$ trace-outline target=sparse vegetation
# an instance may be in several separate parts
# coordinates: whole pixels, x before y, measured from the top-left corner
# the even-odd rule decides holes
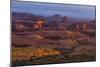
[[[14,19],[12,25],[13,23],[12,40],[12,65],[15,66],[23,65],[38,64],[56,63],[71,62],[89,61],[95,61],[96,59],[96,46],[95,35],[95,31],[94,27],[95,23],[91,22],[70,23],[70,21],[67,25],[67,17],[62,17],[59,15],[55,15],[52,17],[56,19],[51,19],[50,17],[50,21],[48,16],[48,18],[35,16],[30,15],[26,17],[24,17],[24,19],[27,18],[27,23],[26,20],[22,22],[20,21],[18,22],[15,20]],[[22,18],[26,15],[22,13]],[[30,19],[32,22],[32,23],[30,22],[28,22]],[[87,23],[87,28],[86,28],[85,24],[86,25]],[[17,28],[16,30],[16,26],[17,24]],[[16,17],[15,15],[13,18]],[[35,22],[33,23],[33,20]],[[45,21],[46,23],[43,22]],[[21,29],[20,27],[21,24]],[[16,14],[17,16],[17,13]],[[39,21],[36,21],[37,20]],[[91,28],[92,27],[94,28]]]

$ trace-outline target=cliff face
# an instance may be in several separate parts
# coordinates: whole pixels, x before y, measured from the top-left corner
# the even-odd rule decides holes
[[[25,25],[26,26],[30,27],[31,28],[33,24],[34,23],[38,20],[40,19],[44,19],[46,22],[47,23],[43,24],[43,27],[48,27],[55,28],[56,26],[56,29],[60,28],[72,30],[75,29],[76,30],[75,26],[76,28],[76,25],[80,25],[78,26],[83,27],[84,24],[83,23],[85,22],[87,25],[86,24],[87,28],[94,28],[95,30],[95,22],[97,21],[93,20],[89,21],[84,20],[84,22],[83,21],[79,21],[76,19],[75,18],[73,19],[66,16],[63,16],[59,15],[59,14],[48,17],[44,16],[35,15],[28,13],[22,13],[16,12],[12,12],[12,26],[14,29],[15,24],[20,22],[21,23]]]

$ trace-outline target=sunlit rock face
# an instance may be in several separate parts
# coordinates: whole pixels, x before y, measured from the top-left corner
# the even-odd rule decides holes
[[[44,23],[46,22],[42,20],[38,20],[38,22],[37,20],[33,26],[34,29],[41,29],[42,28]]]

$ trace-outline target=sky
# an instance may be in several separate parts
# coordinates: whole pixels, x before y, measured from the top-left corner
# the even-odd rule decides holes
[[[65,4],[61,4],[47,3],[32,2],[26,2],[12,1],[11,6],[12,13],[13,12],[18,12],[31,13],[36,15],[51,16],[56,15],[54,14],[59,14],[63,16],[75,17],[78,18],[91,19],[95,19],[95,6],[91,6],[81,5]]]

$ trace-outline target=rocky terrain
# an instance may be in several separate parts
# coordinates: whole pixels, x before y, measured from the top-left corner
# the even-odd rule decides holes
[[[93,20],[89,21],[82,20],[78,21],[73,19],[70,19],[66,16],[55,15],[50,17],[39,16],[31,15],[33,14],[21,13],[12,13],[12,33],[11,37],[12,41],[11,40],[12,48],[12,66],[18,66],[29,65],[44,64],[61,63],[78,62],[95,61],[96,59],[96,45],[95,22],[97,21]],[[39,25],[41,26],[41,28],[39,28],[35,25]],[[45,24],[41,24],[38,23],[42,22]],[[35,27],[37,27],[37,28],[36,30]]]
[[[12,51],[12,55],[13,65],[23,65],[38,64],[55,63],[72,62],[89,61],[95,61],[95,54],[96,52],[95,53],[96,48],[95,41],[94,39],[90,40],[89,41],[89,37],[85,37],[87,36],[83,34],[78,32],[77,33],[79,37],[77,39],[76,35],[77,36],[75,32],[73,33],[70,31],[48,31],[40,30],[42,31],[26,32],[28,31],[20,32],[13,32],[12,35],[12,47],[13,47]]]

